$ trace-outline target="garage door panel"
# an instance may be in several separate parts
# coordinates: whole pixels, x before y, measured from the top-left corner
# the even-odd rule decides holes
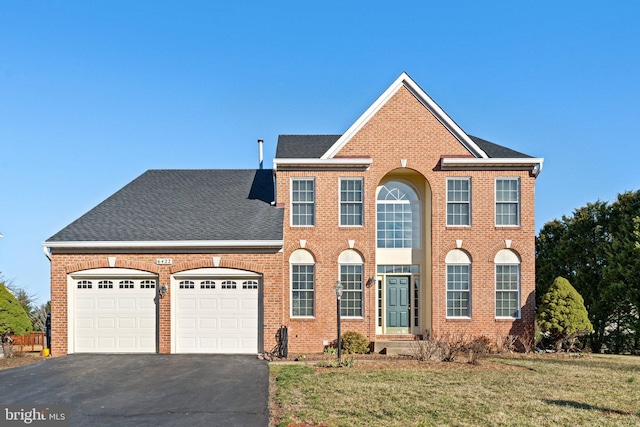
[[[116,319],[114,318],[106,318],[100,317],[102,318],[97,318],[97,329],[104,330],[113,330],[115,329]]]
[[[185,288],[175,287],[175,351],[179,353],[256,353],[258,349],[258,290],[256,281],[255,288],[243,289],[242,280],[233,282],[214,279],[203,281],[193,279],[189,281],[194,284],[194,288]],[[197,303],[192,303],[195,296]],[[209,287],[200,287],[204,284]],[[191,322],[196,319],[195,325]]]
[[[214,298],[208,297],[207,298],[203,298],[199,300],[199,304],[198,308],[202,310],[214,310],[218,308],[218,300]]]
[[[93,298],[77,298],[76,301],[76,309],[79,310],[93,310],[95,301]]]
[[[155,281],[145,280],[147,288],[142,288],[141,280],[129,280],[120,287],[116,284],[111,287],[97,285],[100,280],[93,280],[93,287],[76,288],[74,294],[75,299],[74,316],[74,352],[135,353],[156,353],[156,296]],[[91,282],[86,280],[82,282]]]
[[[119,298],[117,304],[118,302],[118,308],[121,310],[135,310],[137,306],[137,299],[135,298]]]
[[[223,310],[237,310],[238,308],[238,300],[234,298],[232,299],[231,299],[227,297],[220,300],[220,309]]]
[[[196,298],[189,296],[190,297],[185,297],[178,300],[177,307],[178,309],[183,310],[190,310],[188,309],[195,310],[197,307],[197,302]]]
[[[213,318],[201,318],[199,321],[199,329],[217,329],[217,319]]]

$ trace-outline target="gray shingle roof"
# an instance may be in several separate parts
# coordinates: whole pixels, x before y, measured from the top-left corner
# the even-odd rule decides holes
[[[490,158],[531,158],[531,156],[524,154],[508,148],[485,140],[474,136],[468,135]]]
[[[74,241],[181,241],[192,240],[201,241],[232,240],[282,240],[283,230],[283,210],[269,205],[274,199],[272,170],[149,170],[68,226],[50,238],[47,242]]]
[[[331,147],[342,135],[279,135],[276,153],[276,158],[319,158],[327,152]],[[490,158],[531,158],[531,156],[521,153],[474,136],[468,135]]]
[[[279,135],[276,152],[276,158],[319,158],[327,152],[331,147],[342,135]]]

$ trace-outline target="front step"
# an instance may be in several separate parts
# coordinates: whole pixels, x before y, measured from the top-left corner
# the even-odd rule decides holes
[[[408,340],[377,340],[374,344],[374,352],[377,353],[389,355],[412,355],[412,345],[415,341],[415,339]]]

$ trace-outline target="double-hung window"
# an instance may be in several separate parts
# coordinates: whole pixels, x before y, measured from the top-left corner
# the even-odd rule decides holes
[[[471,187],[470,178],[447,178],[447,226],[470,226],[471,198]]]
[[[292,253],[289,260],[291,267],[291,317],[315,317],[315,264],[313,256],[307,251],[303,249],[298,249]]]
[[[520,318],[520,259],[514,252],[508,249],[503,249],[498,252],[495,258],[495,314],[496,318]]]
[[[340,301],[341,316],[350,317],[363,317],[363,260],[360,254],[351,248],[341,253],[338,260],[340,271],[339,277],[343,290]]]
[[[471,260],[467,253],[456,248],[448,253],[446,259],[447,307],[447,317],[452,318],[467,318],[471,317]]]
[[[496,226],[518,226],[520,221],[520,183],[519,178],[498,178],[496,181]]]
[[[344,178],[340,180],[340,226],[363,226],[363,181],[361,178],[353,179],[348,179]]]
[[[315,226],[315,179],[309,178],[300,179],[296,178],[292,180],[292,206],[291,223],[295,226]]]

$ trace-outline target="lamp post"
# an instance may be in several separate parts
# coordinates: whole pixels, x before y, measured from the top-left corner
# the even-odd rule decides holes
[[[341,362],[341,306],[340,302],[342,293],[344,289],[339,279],[334,287],[334,291],[337,298],[337,347],[338,361]]]

